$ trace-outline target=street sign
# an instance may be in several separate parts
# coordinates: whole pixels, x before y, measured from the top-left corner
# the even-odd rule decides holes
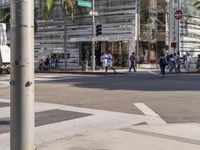
[[[82,0],[78,0],[78,6],[81,6],[91,8],[92,6],[92,2]]]
[[[180,20],[182,18],[183,14],[181,10],[176,10],[174,15],[175,19]]]
[[[92,16],[98,16],[98,12],[96,11],[91,11],[88,13]]]

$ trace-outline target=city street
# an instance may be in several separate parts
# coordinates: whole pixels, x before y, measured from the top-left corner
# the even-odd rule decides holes
[[[200,123],[200,91],[200,78],[199,74],[167,74],[165,78],[161,78],[157,70],[149,71],[142,71],[127,73],[129,72],[124,70],[117,74],[109,74],[105,75],[101,74],[53,74],[44,73],[35,75],[35,83],[36,117],[36,125],[38,129],[50,124],[54,128],[53,124],[57,125],[55,129],[51,130],[51,126],[47,132],[45,129],[45,134],[35,141],[39,144],[43,142],[54,140],[53,137],[47,140],[45,136],[46,135],[50,136],[50,133],[66,131],[67,135],[56,135],[55,139],[71,136],[78,134],[83,134],[86,132],[79,132],[78,125],[82,124],[81,128],[88,131],[93,131],[93,129],[104,130],[118,129],[126,127],[130,125],[144,125],[146,126],[155,124],[166,125],[164,124],[196,123]],[[4,135],[9,131],[9,100],[10,96],[9,83],[9,76],[1,76],[0,79],[0,129],[0,133]],[[70,125],[71,120],[77,121],[76,126]],[[57,123],[63,123],[60,128]],[[0,136],[0,140],[6,138]]]

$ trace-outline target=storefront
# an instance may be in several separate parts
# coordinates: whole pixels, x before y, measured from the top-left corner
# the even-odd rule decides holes
[[[128,40],[123,40],[125,41],[100,41],[96,42],[95,47],[95,56],[96,66],[99,67],[101,66],[101,57],[102,53],[109,51],[112,54],[113,58],[113,65],[116,67],[128,67],[129,65],[129,55],[133,52],[131,51],[135,51],[135,48],[131,48],[133,47],[131,44],[132,42]],[[92,52],[91,42],[80,42],[79,50],[80,66],[83,62],[87,61],[89,66],[91,66],[92,54],[91,56]]]

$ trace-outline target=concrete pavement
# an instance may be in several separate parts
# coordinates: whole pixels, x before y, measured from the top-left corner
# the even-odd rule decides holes
[[[156,125],[137,125],[119,129],[111,130],[100,132],[98,131],[81,135],[77,135],[60,139],[46,143],[41,144],[37,146],[39,150],[134,150],[192,150],[200,150],[200,124],[194,123],[190,124],[178,124]]]
[[[46,103],[36,102],[35,108],[36,114],[36,146],[38,150],[134,150],[167,150],[171,149],[176,150],[200,150],[200,123],[171,124],[168,124],[161,119],[158,115],[151,110],[144,107],[140,107],[141,103],[135,105],[145,114],[143,115],[132,114],[117,112],[84,108],[74,107],[70,106]],[[0,130],[0,144],[1,150],[9,150],[9,134],[6,128],[2,130],[2,127]],[[9,117],[9,109],[8,105],[1,105],[0,112],[0,123],[5,123],[6,118]],[[9,104],[9,100],[4,99],[0,99],[0,103]],[[54,114],[50,112],[54,110]],[[3,117],[4,122],[1,122]]]

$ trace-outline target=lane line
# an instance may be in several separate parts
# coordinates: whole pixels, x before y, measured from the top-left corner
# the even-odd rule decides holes
[[[151,74],[155,75],[159,75],[161,74],[151,71],[147,71]]]
[[[146,115],[149,116],[159,117],[160,116],[151,109],[143,103],[134,103],[135,106]]]

